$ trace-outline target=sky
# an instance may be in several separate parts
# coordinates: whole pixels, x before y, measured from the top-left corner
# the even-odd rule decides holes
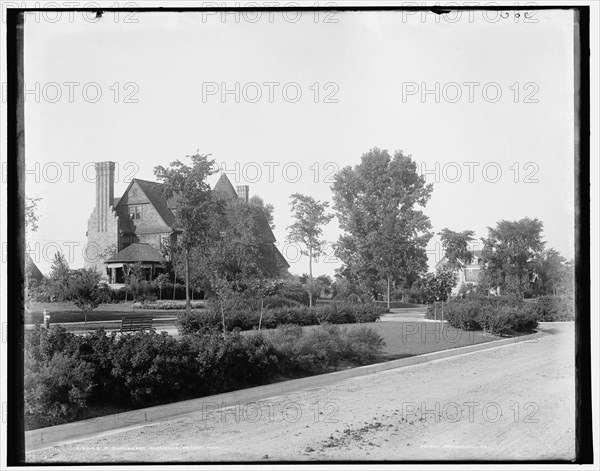
[[[289,195],[299,192],[332,203],[331,185],[338,169],[359,164],[361,155],[374,147],[410,154],[429,183],[434,183],[433,195],[424,210],[436,231],[473,229],[478,239],[499,221],[535,217],[543,221],[545,241],[569,259],[574,256],[574,132],[573,17],[570,11],[544,10],[529,18],[501,18],[499,12],[467,12],[447,17],[399,12],[307,12],[226,14],[178,13],[107,13],[99,20],[80,13],[28,16],[25,27],[26,139],[27,196],[39,196],[39,231],[28,234],[29,250],[42,272],[48,273],[55,250],[61,249],[75,269],[82,266],[87,222],[96,201],[93,162],[113,160],[117,167],[116,197],[121,195],[132,178],[154,180],[153,168],[198,152],[212,155],[235,185],[249,185],[251,193],[274,205],[275,237],[294,274],[308,272],[308,258],[299,256],[296,246],[284,242],[291,222]],[[325,255],[314,265],[312,273],[332,275],[339,266],[330,244]],[[427,246],[431,270],[442,254],[437,234]],[[324,238],[333,244],[341,233],[336,218],[325,229]]]

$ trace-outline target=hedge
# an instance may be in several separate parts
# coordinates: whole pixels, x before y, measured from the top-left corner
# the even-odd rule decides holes
[[[333,303],[310,307],[299,305],[273,307],[269,302],[265,302],[263,312],[261,328],[270,329],[287,324],[303,326],[325,324],[343,324],[376,322],[387,311],[385,307],[372,304],[343,304]],[[210,301],[205,311],[188,313],[183,312],[178,315],[178,327],[181,334],[201,332],[212,329],[223,329],[223,316],[219,302]],[[258,329],[260,319],[260,306],[248,306],[233,302],[223,306],[226,330],[230,331],[235,329],[244,330]]]
[[[60,327],[47,330],[38,326],[35,330],[27,333],[25,351],[25,423],[27,429],[54,425],[81,419],[90,407],[107,407],[136,408],[209,395],[262,384],[285,377],[318,373],[328,371],[340,364],[361,365],[377,359],[384,345],[382,339],[366,326],[350,332],[336,326],[327,326],[316,332],[307,332],[296,326],[286,326],[271,333],[272,341],[259,332],[246,335],[235,332],[224,335],[213,330],[201,335],[188,335],[178,339],[164,333],[140,332],[118,336],[114,333],[107,335],[102,329],[79,337]]]
[[[132,307],[136,309],[159,309],[170,310],[180,310],[186,308],[186,300],[155,300],[157,301],[135,302],[133,303]],[[191,309],[203,309],[205,306],[205,301],[190,301]]]
[[[495,335],[508,335],[518,332],[531,332],[538,326],[538,317],[534,304],[515,299],[483,297],[472,297],[463,299],[456,298],[444,303],[444,319],[453,327],[465,330],[485,330]],[[426,318],[434,319],[434,305],[429,305],[426,314]],[[437,318],[441,319],[441,306],[437,305]]]
[[[535,304],[535,311],[540,322],[573,321],[575,318],[575,303],[573,297],[547,296],[543,296],[538,298]]]

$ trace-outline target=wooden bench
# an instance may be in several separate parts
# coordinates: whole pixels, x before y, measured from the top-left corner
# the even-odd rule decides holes
[[[154,330],[152,326],[153,318],[151,317],[123,317],[121,321],[121,327],[119,331],[120,333],[129,332],[133,332],[149,330]]]

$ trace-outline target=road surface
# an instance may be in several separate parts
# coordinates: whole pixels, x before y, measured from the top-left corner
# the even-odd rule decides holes
[[[173,420],[109,433],[92,438],[28,453],[27,460],[31,462],[161,462],[219,461],[406,460],[535,460],[573,459],[575,454],[574,328],[572,323],[543,324],[548,334],[534,340],[414,366],[341,381],[331,385],[267,399],[259,403],[229,404],[229,409],[218,411],[216,404],[207,404],[201,411]]]

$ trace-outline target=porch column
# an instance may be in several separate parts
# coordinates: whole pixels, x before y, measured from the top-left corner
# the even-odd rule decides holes
[[[117,282],[116,267],[111,267],[110,283],[113,284],[114,284]]]

